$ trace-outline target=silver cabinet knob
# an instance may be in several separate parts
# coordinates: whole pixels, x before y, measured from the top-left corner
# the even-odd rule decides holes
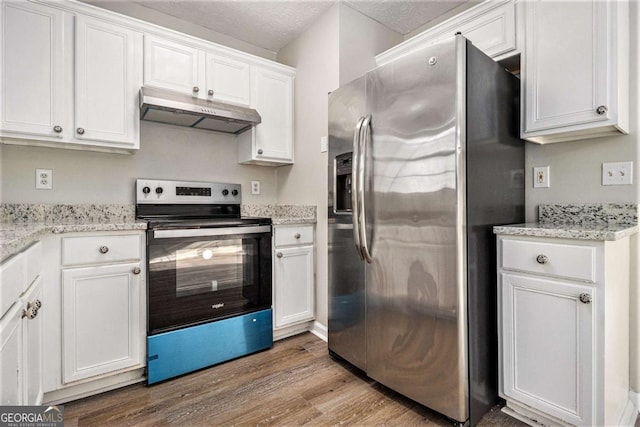
[[[78,129],[76,130],[78,134],[82,135],[86,132],[85,131],[83,128],[79,127],[80,128],[76,128]]]
[[[31,304],[28,304],[27,308],[22,311],[22,318],[33,319],[37,317],[38,312],[38,308]]]
[[[99,248],[99,252],[102,254],[104,254],[108,253],[109,249],[107,246],[102,246]]]
[[[605,115],[603,114],[607,113],[608,109],[606,106],[602,105],[598,107],[597,107],[596,111],[598,115]]]
[[[590,294],[586,293],[583,293],[579,295],[579,299],[582,303],[586,304],[590,304],[592,301],[592,297]]]
[[[279,252],[275,255],[279,258],[282,258],[283,256],[284,255],[280,252]]]
[[[208,90],[208,95],[211,96],[215,95],[214,94],[214,91],[211,89]]]
[[[301,237],[300,233],[295,233],[294,237],[295,239],[299,239]]]
[[[61,126],[57,125],[53,127],[54,132],[59,133],[60,133],[64,130],[63,129]]]
[[[141,273],[141,271],[140,267],[135,267],[132,272],[133,272],[133,274],[137,275]]]
[[[263,149],[258,149],[257,152],[259,155],[263,154]]]
[[[38,309],[40,309],[42,306],[42,304],[40,300],[35,300],[32,304]]]
[[[199,88],[198,86],[194,86],[193,88],[193,92],[196,93],[198,93],[200,89]]]
[[[541,254],[536,257],[536,261],[540,264],[544,264],[548,263],[549,260],[547,256],[545,255]]]

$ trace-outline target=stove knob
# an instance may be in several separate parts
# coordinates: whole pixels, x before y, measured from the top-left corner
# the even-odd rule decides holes
[[[224,196],[227,196],[229,193],[230,192],[226,189],[225,188],[222,192],[223,197]]]
[[[163,188],[161,187],[157,187],[155,190],[155,192],[159,195],[163,193]]]
[[[233,196],[237,196],[239,194],[238,190],[234,189],[233,191],[232,189],[232,194]]]
[[[144,188],[143,186],[142,192],[145,194],[149,194],[151,190],[150,187],[146,186]]]

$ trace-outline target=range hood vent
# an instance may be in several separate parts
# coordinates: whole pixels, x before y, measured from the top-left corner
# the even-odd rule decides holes
[[[257,110],[238,106],[194,98],[190,96],[160,89],[142,87],[139,98],[141,120],[145,120],[176,125],[235,134],[239,134],[262,122]]]

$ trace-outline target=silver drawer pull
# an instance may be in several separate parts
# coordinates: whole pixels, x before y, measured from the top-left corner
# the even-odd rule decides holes
[[[22,318],[33,319],[37,317],[38,312],[38,308],[33,305],[29,304],[27,308],[22,311]]]
[[[83,135],[85,132],[85,130],[83,128],[79,127],[79,129],[78,127],[76,131],[79,135]]]
[[[140,267],[135,267],[133,270],[133,274],[136,275],[140,274],[141,272],[141,271]]]
[[[275,255],[279,258],[282,258],[283,256],[284,255],[280,252],[279,252]]]
[[[583,293],[579,295],[579,299],[582,303],[586,304],[590,304],[592,301],[592,297],[590,294],[586,293]]]
[[[300,233],[295,233],[294,237],[295,239],[299,239],[301,237]]]
[[[53,127],[54,132],[59,133],[60,133],[64,130],[63,129],[61,126],[57,125]]]
[[[99,252],[102,254],[104,254],[108,253],[109,249],[107,246],[102,246],[99,248]]]
[[[536,257],[536,261],[540,264],[547,264],[549,260],[547,256],[542,254],[541,254]]]

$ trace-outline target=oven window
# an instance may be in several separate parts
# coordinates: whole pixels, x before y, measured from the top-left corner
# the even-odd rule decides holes
[[[224,236],[150,239],[148,249],[148,312],[149,316],[148,331],[152,334],[229,316],[271,307],[271,233],[252,233]]]
[[[223,241],[201,242],[192,243],[183,248],[177,249],[175,254],[176,260],[176,298],[235,288],[241,289],[245,283],[252,281],[250,277],[245,279],[244,265],[243,261],[247,255],[242,239],[233,239]],[[251,274],[251,269],[246,272]]]

